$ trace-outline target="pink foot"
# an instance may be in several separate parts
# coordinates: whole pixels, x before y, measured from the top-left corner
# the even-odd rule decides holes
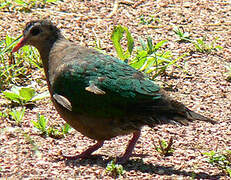
[[[133,137],[132,138],[129,142],[125,152],[123,156],[117,159],[117,163],[122,164],[126,162],[129,158],[131,155],[136,143],[139,138],[141,133],[140,131],[137,131],[133,133]]]
[[[104,141],[98,141],[96,144],[90,147],[86,150],[80,154],[75,156],[67,155],[62,154],[62,155],[65,159],[72,160],[83,159],[89,157],[92,153],[98,149],[103,146]]]

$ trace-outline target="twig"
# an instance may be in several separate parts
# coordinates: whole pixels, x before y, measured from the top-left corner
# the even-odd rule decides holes
[[[141,0],[137,2],[131,7],[135,8],[145,2],[145,0]]]
[[[116,15],[116,13],[118,9],[119,2],[118,1],[120,0],[114,0],[114,4],[113,9],[109,15],[108,16],[109,18],[113,16],[115,13]]]

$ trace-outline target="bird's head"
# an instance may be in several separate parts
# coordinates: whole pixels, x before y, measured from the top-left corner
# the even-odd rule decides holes
[[[15,52],[25,45],[31,45],[37,48],[37,49],[41,49],[41,46],[47,45],[51,45],[52,44],[61,36],[60,31],[60,30],[49,21],[45,20],[38,20],[36,21],[31,21],[27,23],[23,31],[23,36],[19,43],[13,48],[12,52]]]

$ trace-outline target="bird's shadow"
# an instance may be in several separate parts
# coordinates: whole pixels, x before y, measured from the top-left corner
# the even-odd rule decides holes
[[[155,174],[162,175],[167,175],[171,176],[172,175],[177,175],[185,177],[192,177],[198,179],[220,179],[220,178],[225,175],[221,173],[219,174],[213,175],[207,174],[209,173],[201,172],[197,173],[193,171],[189,171],[179,170],[176,169],[172,166],[167,166],[155,165],[151,163],[144,163],[142,159],[138,159],[134,160],[129,160],[125,163],[123,165],[123,169],[126,171],[133,171],[131,170],[139,171],[143,173]],[[107,164],[114,158],[110,157],[106,160],[103,157],[103,155],[94,155],[87,159],[73,160],[64,160],[66,165],[67,166],[72,166],[70,167],[77,166],[84,166],[88,165],[92,166],[97,165],[106,168]],[[147,155],[142,155],[143,157]]]

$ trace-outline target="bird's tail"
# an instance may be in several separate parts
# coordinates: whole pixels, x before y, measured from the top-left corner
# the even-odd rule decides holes
[[[174,121],[176,121],[184,125],[188,125],[188,122],[191,122],[195,120],[203,121],[208,122],[214,124],[216,124],[216,121],[213,120],[200,114],[193,111],[189,109],[181,103],[180,103],[176,101],[172,102],[171,102],[174,108],[174,104],[180,104],[181,107],[176,106],[175,113],[173,113],[173,117],[172,117]]]
[[[195,120],[203,121],[208,122],[214,124],[217,122],[213,120],[195,112],[187,108],[186,106],[179,102],[170,98],[166,94],[162,89],[161,94],[162,94],[162,98],[158,101],[155,102],[158,104],[154,104],[153,103],[152,108],[153,113],[152,118],[154,121],[162,124],[163,123],[177,122],[184,125],[188,125],[190,121],[191,122]]]

